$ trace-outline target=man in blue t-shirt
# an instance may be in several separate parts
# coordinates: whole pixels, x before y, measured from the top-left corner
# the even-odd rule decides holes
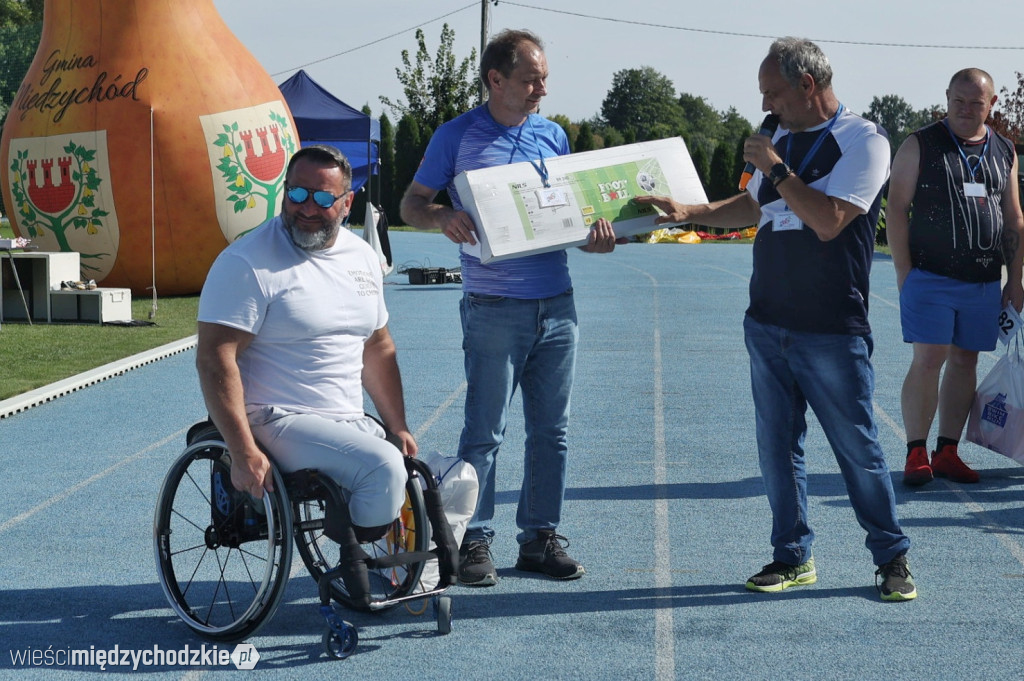
[[[735,228],[757,223],[749,304],[743,326],[749,355],[760,467],[773,517],[773,561],[746,581],[747,589],[771,593],[817,581],[812,546],[814,535],[808,520],[804,442],[806,407],[811,406],[834,451],[859,523],[867,532],[867,544],[881,580],[879,591],[885,601],[907,601],[917,596],[906,555],[910,543],[899,527],[889,470],[878,442],[872,404],[874,377],[871,362],[872,341],[868,317],[868,289],[876,220],[889,167],[889,144],[878,127],[842,107],[831,87],[832,70],[827,58],[813,42],[785,37],[773,43],[758,72],[764,110],[779,116],[779,127],[773,138],[758,134],[744,141],[744,159],[757,168],[745,192],[711,204],[685,206],[665,197],[640,197],[637,202],[655,205],[666,213],[657,224],[695,222],[706,225]]]
[[[566,554],[567,540],[556,532],[561,518],[568,448],[566,435],[578,335],[572,287],[564,249],[486,264],[461,249],[461,271],[464,294],[460,304],[467,389],[464,424],[458,455],[476,468],[480,486],[477,508],[467,528],[460,552],[459,582],[474,586],[491,586],[498,582],[490,548],[494,533],[495,460],[505,432],[509,404],[516,388],[521,388],[526,432],[524,475],[517,514],[519,553],[516,569],[539,572],[557,579],[574,579],[584,574],[584,567]],[[535,113],[546,90],[548,68],[540,38],[529,32],[505,30],[490,41],[481,58],[480,76],[488,91],[488,101],[438,128],[430,141],[423,160],[401,203],[401,216],[406,223],[421,229],[438,229],[455,244],[476,245],[475,228],[456,191],[453,180],[462,171],[529,161],[539,173],[547,173],[544,159],[569,153],[568,140],[560,126]],[[611,252],[617,243],[610,223],[602,219],[594,226],[584,252]],[[449,192],[452,208],[433,202],[440,190]]]

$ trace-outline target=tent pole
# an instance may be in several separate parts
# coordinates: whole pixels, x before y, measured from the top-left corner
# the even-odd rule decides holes
[[[158,308],[157,303],[156,270],[155,219],[155,151],[154,128],[154,110],[150,106],[150,153],[151,175],[150,179],[151,205],[151,276],[152,306],[149,315],[149,319],[154,319]]]

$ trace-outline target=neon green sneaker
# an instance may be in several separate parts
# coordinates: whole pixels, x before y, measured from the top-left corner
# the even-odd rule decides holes
[[[876,577],[876,585],[882,599],[888,601],[907,601],[917,598],[916,586],[909,567],[909,562],[905,554],[900,554],[887,563],[878,567],[875,573]],[[882,577],[881,585],[878,582],[878,576]]]
[[[778,592],[790,587],[809,585],[816,582],[816,573],[813,556],[807,562],[795,566],[777,561],[764,566],[762,570],[748,579],[745,586],[749,590],[763,592]]]

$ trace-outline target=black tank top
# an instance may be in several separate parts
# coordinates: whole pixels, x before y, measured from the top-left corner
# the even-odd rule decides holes
[[[920,145],[919,177],[911,209],[909,242],[913,267],[966,282],[987,282],[1000,280],[1003,261],[1001,246],[1003,225],[1002,196],[1007,187],[1015,154],[1013,143],[989,129],[989,142],[986,149],[985,139],[976,143],[960,142],[964,155],[974,171],[973,181],[984,185],[985,196],[965,197],[964,183],[972,174],[951,133],[942,120],[914,133]]]

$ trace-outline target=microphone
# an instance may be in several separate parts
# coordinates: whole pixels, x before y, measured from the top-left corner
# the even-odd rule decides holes
[[[758,134],[771,138],[777,130],[779,123],[779,117],[774,114],[768,114],[764,119]],[[756,169],[752,163],[747,162],[742,172],[738,187],[740,191],[745,191],[747,185]]]

